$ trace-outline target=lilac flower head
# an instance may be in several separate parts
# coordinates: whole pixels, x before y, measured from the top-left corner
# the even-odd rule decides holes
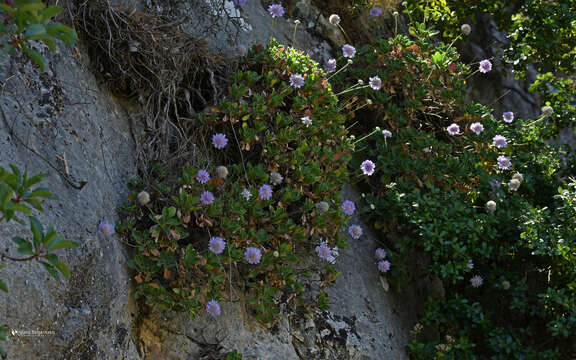
[[[226,243],[225,242],[221,237],[211,237],[210,241],[209,242],[209,250],[213,252],[215,254],[220,254],[224,251]]]
[[[313,123],[309,116],[306,116],[301,118],[302,123],[308,127]]]
[[[392,132],[386,129],[384,130],[382,130],[382,135],[383,133],[384,138],[391,138],[392,136]]]
[[[370,77],[369,80],[369,86],[374,90],[380,90],[382,85],[382,83],[381,79],[377,76],[373,77]]]
[[[283,182],[283,178],[282,175],[277,172],[274,172],[270,173],[270,180],[271,184],[275,185],[279,185]]]
[[[328,248],[327,242],[323,242],[318,246],[316,247],[316,251],[319,257],[324,260],[329,260],[332,254],[331,248],[329,246]]]
[[[378,262],[378,270],[383,273],[385,273],[389,271],[390,269],[390,262],[386,260],[384,260]]]
[[[356,225],[351,225],[348,231],[352,238],[354,239],[358,239],[362,236],[363,232],[362,228],[360,226]]]
[[[329,209],[329,203],[325,201],[322,201],[318,203],[317,202],[316,207],[321,214],[322,214],[326,213]]]
[[[362,162],[361,167],[363,174],[370,176],[374,173],[375,169],[375,164],[370,160],[366,160]]]
[[[449,126],[448,125],[447,129],[446,129],[450,136],[451,135],[457,135],[460,131],[460,129],[458,125],[454,123]]]
[[[387,254],[385,250],[381,248],[379,248],[375,250],[375,258],[379,261],[384,260],[386,258]]]
[[[98,230],[102,235],[107,236],[111,235],[115,233],[115,229],[114,224],[107,221],[101,221],[98,226]]]
[[[212,317],[216,317],[221,315],[221,309],[219,304],[218,301],[214,300],[210,300],[207,305],[206,308],[207,313],[211,315]]]
[[[269,200],[272,196],[273,191],[270,185],[264,184],[266,185],[262,185],[259,189],[259,198],[262,200]]]
[[[476,135],[480,135],[484,130],[484,129],[483,125],[479,122],[475,122],[470,125],[470,130],[474,132]]]
[[[241,194],[241,196],[245,198],[246,200],[250,200],[250,199],[252,196],[251,191],[246,188],[244,188]]]
[[[228,140],[225,134],[220,133],[216,133],[218,134],[213,135],[212,139],[212,143],[215,148],[218,149],[222,149],[225,147],[226,147]]]
[[[200,170],[199,170],[197,175],[196,178],[197,181],[202,184],[206,184],[210,179],[210,175],[207,170],[202,169]]]
[[[204,191],[200,196],[200,200],[203,205],[210,205],[214,200],[214,195],[209,191]]]
[[[261,250],[257,248],[253,247],[248,247],[245,252],[245,258],[248,263],[253,264],[259,264],[262,256]]]
[[[508,157],[504,156],[499,156],[497,159],[499,169],[504,170],[509,170],[512,165]]]
[[[474,264],[472,260],[473,259],[469,259],[468,264],[467,262],[467,267],[468,269],[472,269],[474,268]]]
[[[238,7],[242,7],[246,4],[247,0],[233,0],[234,5]]]
[[[477,275],[473,277],[470,280],[471,285],[476,288],[480,287],[483,283],[483,280],[481,276]]]
[[[370,16],[374,17],[378,17],[378,16],[382,15],[383,12],[381,8],[379,7],[375,7],[370,10]]]
[[[343,56],[347,58],[354,58],[354,57],[356,53],[356,49],[352,46],[348,44],[345,44],[342,48]]]
[[[514,118],[514,113],[512,112],[504,112],[502,116],[503,116],[503,121],[507,123],[509,123],[513,122]]]
[[[284,14],[284,8],[279,4],[273,4],[268,7],[268,11],[273,18],[280,17],[282,17]]]
[[[494,179],[490,181],[490,186],[491,186],[493,190],[499,189],[501,187],[501,183],[499,181]]]
[[[297,73],[290,75],[290,85],[296,88],[300,88],[305,85],[305,80],[303,76],[301,74]]]
[[[336,70],[337,64],[336,59],[329,59],[326,63],[326,71],[328,72],[332,72]]]
[[[342,205],[342,210],[346,215],[351,216],[355,211],[355,203],[349,200],[345,200]]]
[[[507,141],[505,137],[501,135],[496,135],[495,137],[494,135],[493,142],[494,146],[501,148],[505,147],[507,145]]]
[[[479,71],[482,73],[486,73],[492,70],[492,63],[488,60],[487,59],[485,60],[480,61],[479,67]]]

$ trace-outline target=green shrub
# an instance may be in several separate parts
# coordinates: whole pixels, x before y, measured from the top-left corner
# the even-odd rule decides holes
[[[70,45],[74,44],[77,38],[76,32],[72,29],[58,22],[53,23],[49,23],[51,19],[60,13],[61,9],[58,5],[47,6],[40,0],[0,0],[0,19],[2,19],[2,23],[0,23],[0,37],[2,41],[0,44],[0,54],[16,55],[23,53],[30,57],[43,71],[46,67],[46,61],[43,55],[31,47],[32,42],[37,41],[41,41],[49,47],[52,52],[56,49],[55,41],[60,40]]]
[[[123,223],[126,234],[137,245],[137,253],[131,263],[136,272],[137,296],[150,304],[186,312],[193,315],[205,307],[209,300],[233,300],[244,294],[261,321],[274,322],[282,304],[297,306],[307,303],[304,278],[314,273],[320,273],[319,300],[325,299],[322,289],[336,277],[337,273],[330,264],[309,256],[323,240],[332,248],[346,246],[340,230],[347,220],[341,210],[339,197],[342,183],[348,180],[347,163],[350,158],[351,147],[346,138],[343,116],[339,114],[337,101],[317,64],[298,50],[280,45],[273,41],[265,48],[254,47],[234,75],[227,97],[201,118],[200,132],[210,145],[214,135],[227,137],[227,145],[214,149],[214,158],[205,168],[212,178],[204,185],[198,179],[200,169],[185,165],[180,176],[162,178],[151,193],[152,201],[144,208],[131,203],[124,208],[130,214]],[[218,255],[209,250],[210,237],[221,237],[226,243],[226,249]],[[244,255],[249,247],[257,248],[263,254],[258,264],[249,264]],[[298,73],[305,77],[305,85],[299,88],[290,85],[290,76]],[[213,194],[215,200],[208,205],[202,205],[201,196],[206,190]],[[274,191],[269,199],[259,196],[259,191],[264,184]],[[317,205],[325,201],[330,207],[321,211]],[[325,301],[320,301],[321,308],[325,307]]]
[[[11,172],[0,166],[0,223],[14,221],[25,224],[18,216],[22,214],[31,214],[33,210],[43,211],[42,204],[45,199],[53,199],[57,198],[47,189],[35,186],[47,176],[43,174],[39,174],[29,177],[27,172],[23,173],[14,165],[10,165]],[[78,246],[75,242],[67,241],[60,237],[55,230],[51,227],[45,232],[41,223],[33,216],[29,216],[30,228],[32,235],[32,240],[30,241],[22,237],[13,237],[12,241],[18,246],[17,252],[25,257],[14,257],[3,251],[0,251],[0,259],[4,262],[9,261],[13,262],[38,261],[56,280],[60,280],[60,275],[69,278],[70,272],[67,266],[53,252],[59,249]],[[0,340],[5,341],[7,329],[0,326]],[[0,290],[8,293],[8,286],[0,279]],[[6,357],[6,353],[0,346],[0,357]],[[5,267],[5,263],[0,263],[0,269]]]
[[[362,87],[347,100],[368,104],[355,113],[357,123],[353,128],[358,139],[351,165],[356,173],[363,160],[370,159],[375,163],[375,174],[359,178],[368,202],[367,217],[386,238],[392,265],[387,273],[388,280],[398,288],[406,285],[415,261],[414,253],[424,253],[430,261],[426,275],[442,280],[445,293],[443,298],[429,300],[420,324],[436,326],[440,339],[427,339],[416,336],[410,348],[413,359],[566,359],[572,353],[576,336],[576,318],[574,313],[576,274],[575,270],[576,236],[574,229],[574,183],[564,183],[573,170],[574,156],[558,147],[547,145],[543,139],[549,127],[545,118],[530,120],[515,119],[511,124],[492,117],[488,108],[467,101],[464,95],[469,68],[457,62],[458,55],[449,45],[425,40],[435,33],[415,24],[412,31],[414,40],[402,35],[360,48],[353,66],[337,75],[341,91],[348,89],[359,79],[380,78],[382,90],[375,90],[368,86]],[[508,145],[497,147],[493,144],[495,135],[505,136]],[[498,164],[499,156],[507,156],[511,162],[510,170]],[[448,129],[453,122],[460,127],[456,134],[451,134]],[[478,134],[470,128],[477,122],[484,126]],[[391,137],[383,135],[382,129],[391,131]]]

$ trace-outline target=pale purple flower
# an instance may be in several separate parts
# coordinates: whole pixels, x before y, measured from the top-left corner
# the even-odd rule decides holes
[[[507,123],[509,123],[513,122],[514,118],[514,113],[512,112],[504,112],[502,116],[503,116],[503,121]]]
[[[204,191],[200,196],[200,200],[203,205],[210,205],[214,200],[214,195],[209,191]]]
[[[355,203],[349,200],[345,200],[342,205],[342,210],[346,215],[351,216],[355,211]]]
[[[382,130],[382,135],[383,133],[384,138],[391,138],[392,136],[392,132],[388,130],[384,129],[386,130]]]
[[[496,135],[495,137],[494,135],[493,142],[494,146],[501,148],[505,147],[507,145],[507,141],[505,137],[501,135]]]
[[[305,85],[305,80],[303,76],[301,74],[297,73],[290,75],[290,85],[296,88],[300,88]]]
[[[497,159],[499,169],[505,170],[509,170],[512,165],[511,166],[511,162],[508,157],[504,156],[499,156]]]
[[[257,248],[253,247],[248,247],[245,252],[245,258],[248,263],[253,264],[259,264],[262,256],[261,250]]]
[[[210,179],[210,175],[207,170],[201,169],[198,173],[196,177],[196,179],[199,183],[204,184],[206,184]]]
[[[216,317],[221,315],[221,309],[219,304],[218,301],[214,300],[210,300],[207,305],[206,308],[207,313],[211,315],[212,317]]]
[[[273,18],[278,17],[282,17],[284,14],[284,8],[279,4],[273,4],[268,7],[268,11]]]
[[[225,134],[220,133],[216,133],[218,134],[213,135],[212,139],[212,143],[215,148],[218,149],[222,149],[227,146],[228,140]]]
[[[378,17],[378,16],[382,15],[383,12],[381,8],[379,7],[375,7],[370,10],[370,16],[374,17]]]
[[[480,287],[483,283],[483,280],[481,276],[477,275],[473,277],[470,280],[471,285],[476,288]]]
[[[484,129],[483,125],[479,122],[475,122],[470,125],[470,130],[474,132],[476,135],[480,135],[484,130]]]
[[[356,49],[352,46],[348,44],[345,44],[342,48],[343,56],[347,58],[354,58],[354,57],[356,53]]]
[[[474,268],[474,264],[472,260],[470,259],[467,264],[467,268],[469,269],[473,269]]]
[[[98,226],[98,230],[102,235],[107,236],[111,235],[115,233],[115,228],[114,224],[107,221],[101,221]]]
[[[302,123],[308,127],[313,123],[309,116],[306,116],[301,118]]]
[[[211,237],[210,241],[209,242],[209,250],[213,252],[215,254],[221,254],[224,250],[226,244],[224,240],[220,237]]]
[[[378,261],[384,260],[386,258],[387,254],[385,250],[381,248],[379,248],[375,250],[375,256]]]
[[[241,196],[245,198],[246,200],[250,200],[251,196],[252,198],[252,193],[246,188],[244,188],[241,194]]]
[[[448,125],[447,129],[446,129],[450,136],[451,135],[457,135],[460,131],[460,129],[458,125],[454,123],[449,126]]]
[[[362,236],[363,232],[362,228],[360,226],[356,225],[351,225],[348,230],[349,233],[353,239],[358,239]]]
[[[485,60],[480,61],[479,67],[479,71],[482,73],[486,73],[492,70],[492,63],[488,60],[487,59]]]
[[[490,181],[490,185],[494,191],[495,190],[496,190],[500,188],[501,187],[501,183],[497,180],[496,181],[495,179]]]
[[[326,71],[328,72],[332,72],[336,70],[337,64],[336,59],[329,59],[326,63]]]
[[[382,85],[382,83],[381,79],[377,76],[373,77],[370,77],[369,80],[369,86],[374,90],[380,90]]]
[[[316,247],[316,251],[319,257],[324,260],[329,260],[332,254],[331,248],[329,246],[328,248],[327,242],[323,242],[318,246]]]
[[[247,0],[233,0],[234,5],[239,7],[243,7],[246,4]]]
[[[374,173],[375,169],[375,164],[370,160],[366,160],[362,162],[361,167],[363,174],[370,176]]]
[[[270,173],[270,180],[271,184],[275,185],[279,185],[283,182],[283,178],[282,175],[277,172],[274,172]]]
[[[389,271],[390,269],[390,262],[386,260],[384,260],[378,262],[378,270],[383,273],[385,273]]]
[[[272,196],[273,191],[270,185],[264,184],[266,185],[262,185],[259,189],[259,198],[262,200],[269,200]]]

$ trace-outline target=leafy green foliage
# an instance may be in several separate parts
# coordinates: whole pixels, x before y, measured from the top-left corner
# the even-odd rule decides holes
[[[0,46],[1,53],[12,55],[23,53],[30,57],[43,71],[46,67],[46,61],[43,55],[30,46],[32,41],[40,41],[47,45],[51,51],[55,51],[56,47],[55,41],[59,40],[63,41],[69,45],[73,45],[77,38],[76,32],[72,29],[58,22],[53,23],[49,23],[52,18],[60,13],[61,9],[58,5],[47,6],[40,0],[2,0],[0,3],[0,18],[4,19],[0,26],[0,36],[4,41]]]
[[[260,320],[267,323],[275,322],[282,304],[295,307],[312,303],[314,299],[305,299],[304,273],[311,267],[318,268],[322,288],[334,280],[337,274],[330,265],[320,265],[318,260],[303,262],[323,239],[331,246],[345,247],[344,236],[339,232],[347,220],[340,208],[339,194],[343,183],[348,180],[347,163],[350,158],[351,146],[346,137],[343,115],[339,114],[337,101],[317,64],[298,50],[280,45],[273,41],[265,48],[255,47],[235,74],[227,98],[203,117],[200,130],[209,141],[215,133],[227,136],[228,144],[224,149],[216,150],[214,164],[227,166],[226,177],[217,177],[217,166],[206,166],[213,178],[204,185],[197,180],[199,169],[186,166],[178,178],[168,177],[150,193],[155,201],[143,208],[131,203],[124,207],[128,214],[123,227],[127,235],[137,245],[137,254],[130,263],[137,272],[137,296],[150,304],[195,314],[211,299],[228,299],[239,290],[246,295],[248,304]],[[217,255],[208,249],[209,237],[219,236],[227,242],[223,254]],[[248,246],[260,249],[263,256],[258,264],[249,264],[244,255]],[[305,76],[305,85],[300,89],[290,86],[289,77],[296,72]],[[204,191],[210,191],[216,198],[210,205],[202,205],[200,198]],[[259,197],[259,190],[264,185],[272,186],[273,193],[270,199]],[[321,213],[315,205],[327,201],[329,210]],[[279,173],[283,179],[274,185],[271,179],[271,173]],[[313,122],[308,126],[300,120],[307,115]],[[321,306],[325,309],[327,302],[323,299]]]
[[[13,220],[23,223],[18,217],[18,213],[31,214],[33,210],[43,211],[42,204],[45,199],[57,199],[47,188],[36,187],[47,175],[39,174],[29,177],[27,172],[22,173],[15,165],[10,164],[10,171],[0,166],[0,222]],[[17,236],[11,239],[17,246],[17,252],[25,257],[13,257],[0,250],[0,260],[17,262],[38,260],[51,276],[58,280],[63,275],[67,280],[70,276],[70,271],[65,263],[59,260],[58,256],[53,253],[55,250],[76,247],[76,242],[63,240],[51,226],[45,231],[40,221],[33,216],[29,216],[30,228],[32,240]],[[0,278],[0,290],[8,294],[8,286]],[[5,341],[6,328],[0,326],[0,341]],[[4,358],[7,354],[0,346],[0,357]],[[6,265],[0,262],[0,269]]]
[[[382,80],[382,91],[362,86],[344,101],[367,104],[353,110],[356,117],[362,119],[352,130],[358,138],[351,165],[356,172],[363,160],[370,159],[376,163],[376,173],[360,179],[371,209],[366,215],[387,240],[393,263],[387,276],[390,283],[398,289],[410,281],[409,271],[414,267],[414,252],[426,254],[430,263],[425,274],[443,281],[445,298],[429,300],[421,324],[437,327],[440,339],[415,338],[410,348],[413,359],[567,359],[576,336],[574,310],[576,275],[575,271],[576,235],[573,225],[575,217],[575,185],[564,181],[573,170],[574,155],[543,141],[554,119],[516,120],[509,124],[490,116],[490,109],[467,101],[465,79],[470,73],[468,67],[458,62],[458,53],[449,46],[428,40],[435,32],[415,23],[411,28],[412,39],[402,35],[390,40],[381,40],[359,49],[354,65],[336,77],[343,92],[361,79],[377,76]],[[503,155],[508,156],[512,163],[512,170],[499,169],[496,158]],[[506,136],[508,145],[500,149],[492,145],[494,135]],[[519,189],[514,190],[509,184],[515,172],[521,173]],[[469,128],[475,121],[483,124],[483,131],[478,135]],[[446,129],[452,123],[459,125],[458,135],[450,135]],[[485,205],[491,200],[496,202],[496,211],[490,212]],[[481,276],[483,283],[475,287],[471,281],[474,276]],[[381,134],[381,129],[391,130],[391,138]]]

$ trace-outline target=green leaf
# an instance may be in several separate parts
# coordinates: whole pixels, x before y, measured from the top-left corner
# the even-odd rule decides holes
[[[42,71],[45,71],[46,67],[46,60],[43,55],[36,51],[28,48],[24,48],[24,52],[29,56],[30,56],[35,63],[39,66]]]
[[[67,279],[69,279],[71,274],[70,275],[70,271],[66,264],[60,261],[59,261],[53,265],[62,273],[62,275]]]
[[[18,253],[22,254],[23,255],[32,255],[33,253],[33,248],[32,244],[28,241],[22,238],[18,237],[13,237],[12,240],[14,242],[18,245],[18,250],[17,248]]]
[[[79,245],[75,242],[70,241],[66,241],[62,239],[58,236],[53,242],[48,245],[47,244],[46,250],[50,250],[51,251],[59,249],[68,248],[74,248],[78,246]]]
[[[34,240],[34,247],[37,248],[42,244],[43,234],[43,228],[41,224],[35,217],[31,216],[29,217],[31,228],[31,230],[33,234]]]
[[[46,7],[44,3],[41,1],[37,1],[39,2],[29,3],[18,6],[16,1],[14,4],[18,9],[19,10],[25,12],[29,12],[41,10],[45,8]]]
[[[41,16],[42,22],[46,22],[61,12],[61,7],[54,5],[48,7],[42,11]]]
[[[8,288],[6,284],[0,279],[0,290],[1,290],[7,293],[8,292]]]
[[[42,261],[40,262],[50,274],[51,275],[57,280],[60,281],[60,277],[57,270],[56,269],[52,264],[45,262]]]
[[[46,29],[43,24],[31,24],[26,30],[23,35],[29,40],[37,40],[48,34],[47,33]]]

